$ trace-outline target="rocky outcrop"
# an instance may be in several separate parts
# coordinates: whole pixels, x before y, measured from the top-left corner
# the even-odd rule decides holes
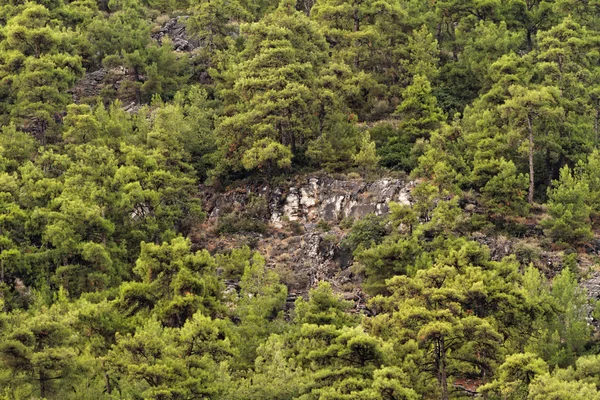
[[[178,18],[173,18],[166,22],[161,29],[152,34],[152,38],[161,43],[164,38],[167,37],[171,40],[174,50],[180,52],[190,52],[201,45],[197,40],[192,39],[187,35],[185,21],[188,17],[176,17]]]
[[[268,265],[277,271],[288,286],[292,297],[304,294],[322,280],[328,281],[347,298],[354,299],[358,307],[365,306],[357,278],[350,267],[353,262],[352,255],[340,245],[350,225],[345,221],[360,219],[370,214],[383,215],[389,213],[389,203],[393,201],[405,204],[410,204],[410,192],[415,183],[400,179],[385,178],[374,181],[336,179],[326,176],[310,176],[275,187],[256,184],[248,184],[224,193],[217,193],[206,187],[201,188],[204,209],[207,213],[207,220],[200,232],[195,235],[198,246],[216,250],[224,249],[251,242],[267,259]],[[252,207],[258,197],[267,208],[261,215],[270,228],[268,233],[240,234],[236,239],[234,234],[221,237],[209,234],[222,218],[236,210],[246,210]]]
[[[581,282],[581,287],[585,290],[588,297],[590,301],[588,305],[588,316],[587,318],[588,322],[594,329],[597,333],[600,332],[600,321],[593,316],[596,305],[600,300],[600,272],[594,272],[589,278]]]
[[[271,213],[271,223],[277,227],[282,227],[282,219],[286,218],[291,221],[298,221],[309,222],[317,220],[322,220],[330,222],[336,222],[346,218],[361,218],[369,214],[384,215],[389,211],[388,205],[391,200],[402,203],[409,203],[409,189],[412,185],[400,180],[383,179],[370,183],[358,181],[345,181],[315,178],[311,178],[302,185],[293,186],[288,189],[287,196],[280,195],[273,205]]]
[[[137,112],[141,106],[136,102],[136,96],[135,91],[130,90],[125,92],[120,91],[122,84],[127,81],[132,81],[133,77],[125,67],[117,67],[112,69],[102,68],[92,72],[89,72],[72,87],[69,91],[75,104],[97,101],[103,90],[107,89],[118,94],[118,99],[124,104],[123,109],[129,112]]]
[[[108,69],[102,68],[96,71],[87,73],[74,87],[69,90],[73,97],[73,102],[78,103],[84,99],[98,96],[103,86],[103,83],[108,73]]]
[[[587,292],[590,298],[596,301],[600,300],[600,272],[594,272],[590,278],[582,282],[582,286]]]
[[[292,221],[304,224],[306,228],[312,228],[311,224],[321,221],[336,223],[346,218],[358,219],[372,213],[378,215],[386,215],[389,210],[388,204],[392,201],[406,204],[410,204],[410,191],[415,183],[397,179],[380,179],[373,182],[366,182],[362,180],[340,180],[328,177],[308,177],[297,182],[271,189],[266,186],[256,186],[250,185],[222,194],[214,194],[204,188],[204,207],[209,219],[216,219],[233,205],[245,206],[251,196],[268,197],[267,201],[269,206],[269,223],[276,228],[282,228],[285,222]]]

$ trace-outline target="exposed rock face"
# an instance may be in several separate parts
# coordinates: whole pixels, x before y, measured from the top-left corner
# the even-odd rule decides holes
[[[104,80],[108,73],[108,69],[102,68],[96,71],[87,73],[73,88],[69,90],[73,97],[74,103],[79,103],[82,99],[95,97],[98,96],[103,86]]]
[[[514,242],[502,236],[496,237],[487,236],[481,233],[477,233],[472,236],[472,239],[483,245],[487,246],[490,250],[490,255],[492,260],[497,261],[501,260],[508,255],[512,254],[513,250]]]
[[[583,282],[582,283],[582,287],[586,289],[588,294],[590,298],[596,300],[600,300],[600,273],[596,271],[591,278]]]
[[[130,75],[126,68],[122,67],[112,68],[113,69],[101,68],[93,72],[89,72],[72,87],[69,91],[73,98],[73,102],[78,104],[84,102],[89,102],[90,99],[95,99],[99,97],[103,89],[110,89],[119,94],[118,98],[123,104],[127,104],[123,108],[129,112],[137,112],[139,106],[136,101],[136,95],[134,90],[127,93],[119,93],[119,90],[124,81],[133,81],[133,76]]]
[[[410,192],[415,182],[407,182],[397,179],[381,179],[371,183],[360,180],[339,180],[327,177],[311,177],[305,179],[297,184],[284,187],[278,187],[270,191],[265,186],[257,187],[248,187],[220,195],[216,195],[205,192],[205,210],[208,214],[209,219],[218,218],[226,208],[236,203],[242,206],[246,204],[250,195],[269,196],[267,200],[269,205],[270,222],[274,228],[282,228],[284,221],[293,221],[304,223],[308,228],[311,224],[322,220],[332,223],[338,222],[345,218],[351,218],[356,219],[364,217],[369,214],[384,215],[389,212],[388,203],[392,201],[410,205]]]
[[[159,31],[152,34],[152,38],[161,43],[164,37],[169,37],[172,42],[173,47],[175,51],[184,52],[189,52],[200,46],[198,42],[189,38],[186,32],[185,20],[188,17],[177,17],[169,20]]]
[[[586,292],[590,301],[588,308],[588,315],[587,319],[589,324],[593,327],[596,332],[600,332],[600,321],[596,320],[593,316],[594,307],[599,300],[600,302],[600,272],[594,272],[590,278],[582,282],[581,281],[581,285]]]
[[[204,232],[196,236],[199,246],[217,249],[242,244],[251,236],[257,249],[266,256],[269,265],[278,271],[289,288],[292,296],[304,294],[322,280],[330,281],[335,288],[349,298],[357,299],[358,305],[363,296],[357,284],[356,278],[348,267],[352,264],[352,256],[339,245],[347,231],[338,225],[343,220],[349,218],[356,220],[371,214],[384,215],[389,212],[389,201],[410,204],[410,192],[415,183],[397,179],[382,179],[372,182],[360,180],[341,180],[323,176],[304,178],[293,183],[272,188],[262,185],[250,185],[225,193],[217,194],[207,188],[201,188],[204,209],[207,213],[207,221],[204,226]],[[261,197],[269,207],[264,217],[271,229],[268,235],[253,234],[240,237],[239,243],[232,243],[232,235],[223,238],[207,237],[209,231],[218,223],[219,219],[233,209],[244,210],[253,197]],[[218,242],[227,240],[227,244]]]

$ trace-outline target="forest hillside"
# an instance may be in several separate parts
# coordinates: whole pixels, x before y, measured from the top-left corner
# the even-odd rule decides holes
[[[478,398],[493,400],[600,400],[600,2],[591,0],[0,0],[0,400],[71,399],[440,400]]]

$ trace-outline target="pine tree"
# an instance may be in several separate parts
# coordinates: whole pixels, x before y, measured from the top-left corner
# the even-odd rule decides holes
[[[369,172],[375,170],[377,167],[380,159],[377,155],[375,142],[371,141],[370,135],[367,131],[363,135],[360,147],[358,152],[353,158],[354,163],[361,171],[365,175]]]
[[[426,76],[420,75],[415,75],[412,84],[405,89],[403,96],[403,101],[397,108],[394,114],[401,119],[400,125],[400,129],[414,141],[420,138],[429,138],[432,132],[440,127],[440,123],[445,119],[443,112],[437,105],[437,101],[431,90],[431,85]]]
[[[561,169],[560,178],[555,188],[550,189],[548,194],[549,200],[548,206],[550,217],[541,224],[548,229],[550,235],[554,240],[574,244],[585,242],[593,237],[590,222],[590,209],[588,198],[590,191],[588,184],[584,181],[573,176],[573,171],[566,166]]]
[[[267,138],[254,143],[252,147],[244,153],[242,160],[242,164],[246,170],[259,169],[265,171],[268,177],[271,177],[276,169],[290,168],[291,162],[293,156],[289,148],[279,143]]]
[[[512,121],[511,125],[515,128],[526,133],[529,175],[528,203],[533,204],[534,198],[535,186],[534,155],[536,151],[535,144],[536,140],[542,139],[543,135],[548,133],[551,128],[550,124],[553,118],[557,118],[562,113],[562,109],[552,107],[556,102],[557,94],[555,88],[549,87],[529,88],[517,85],[514,85],[509,88],[510,96],[500,108],[506,117],[511,117]],[[544,124],[543,117],[550,118],[548,125]],[[539,123],[535,123],[540,119]]]
[[[245,46],[236,63],[232,63],[225,73],[228,88],[222,91],[226,116],[217,127],[227,161],[234,170],[239,168],[244,153],[253,147],[254,143],[263,139],[268,139],[289,147],[295,157],[301,155],[309,141],[318,136],[318,120],[315,116],[319,100],[318,96],[317,75],[327,61],[326,42],[318,32],[315,25],[294,8],[294,1],[283,1],[276,11],[256,23],[243,26],[242,33],[247,38]]]
[[[55,125],[55,115],[63,111],[70,98],[66,91],[83,72],[81,56],[75,55],[76,49],[74,45],[76,33],[62,30],[60,23],[53,19],[49,10],[43,6],[33,3],[28,3],[19,14],[9,19],[2,29],[1,55],[0,79],[8,90],[6,99],[8,111],[15,122],[20,122],[24,127],[35,133],[38,138],[44,145],[48,129]]]
[[[190,9],[190,17],[186,23],[190,33],[198,38],[203,44],[203,52],[202,57],[206,60],[208,67],[213,67],[216,54],[219,51],[225,50],[229,44],[228,39],[232,34],[239,33],[239,21],[247,20],[251,18],[248,12],[239,1],[209,0],[197,0],[192,2],[192,6]]]
[[[391,330],[388,334],[396,339],[399,345],[406,345],[411,341],[416,342],[423,351],[422,368],[426,370],[426,365],[431,365],[431,373],[438,383],[440,398],[447,400],[449,396],[449,375],[461,376],[461,365],[473,365],[482,375],[491,372],[492,366],[498,355],[501,336],[490,322],[474,313],[467,312],[466,298],[469,289],[460,280],[460,272],[453,267],[438,264],[427,270],[418,271],[413,279],[405,276],[392,278],[388,282],[389,297],[378,296],[373,300],[374,304],[389,312],[393,312],[393,316],[389,321]],[[453,364],[454,356],[458,362]],[[472,356],[479,353],[479,358]]]
[[[399,1],[393,0],[378,1],[370,0],[356,0],[349,2],[341,0],[323,0],[316,2],[311,11],[311,16],[322,28],[324,34],[333,49],[334,59],[339,60],[353,67],[355,71],[384,72],[385,68],[398,68],[394,64],[399,61],[394,53],[386,50],[406,41],[402,27],[405,14]]]
[[[4,370],[12,371],[12,379],[2,382],[3,387],[15,393],[27,393],[27,396],[39,396],[40,398],[55,399],[63,397],[60,389],[64,385],[71,385],[78,380],[82,365],[77,358],[77,353],[75,349],[78,335],[73,327],[74,315],[66,313],[60,306],[54,306],[49,309],[45,306],[38,307],[33,317],[23,312],[11,314],[9,329],[3,331],[2,340],[0,340],[0,364]]]

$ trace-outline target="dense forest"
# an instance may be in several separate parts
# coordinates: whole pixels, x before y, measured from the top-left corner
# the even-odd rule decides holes
[[[0,0],[0,399],[253,399],[394,400],[481,398],[490,399],[600,399],[600,308],[580,283],[600,270],[598,230],[600,213],[600,1],[589,0]],[[288,284],[252,244],[215,250],[203,248],[193,237],[207,216],[198,187],[223,192],[253,182],[274,190],[289,178],[318,173],[368,181],[387,176],[414,182],[410,204],[390,203],[388,214],[343,221],[344,239],[336,245],[353,254],[352,273],[369,299],[360,312],[327,280],[313,285],[288,308]],[[264,200],[256,197],[249,208],[223,218],[212,234],[222,237],[258,232],[267,239],[275,230],[261,216]],[[478,238],[500,236],[519,240],[511,254],[499,258]],[[539,255],[550,250],[560,259],[550,267]],[[287,220],[283,230],[302,228]],[[179,37],[164,27],[178,25]]]

